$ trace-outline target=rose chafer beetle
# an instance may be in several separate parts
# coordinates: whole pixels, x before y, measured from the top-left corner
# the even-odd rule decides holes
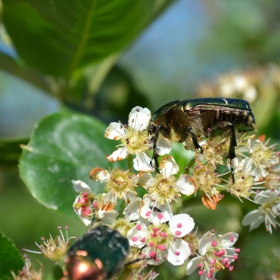
[[[153,158],[155,161],[156,169],[158,172],[157,149],[157,143],[159,134],[168,139],[175,142],[183,142],[190,136],[194,145],[195,149],[199,149],[202,153],[202,148],[198,143],[198,138],[202,136],[209,137],[214,137],[220,135],[229,135],[230,141],[229,151],[227,157],[231,160],[236,157],[235,152],[235,148],[237,145],[235,131],[242,132],[250,131],[254,130],[255,124],[255,118],[248,102],[240,99],[224,98],[197,98],[193,99],[179,100],[172,101],[159,108],[153,115],[151,118],[148,130],[152,136],[151,140],[153,145]],[[232,176],[234,184],[233,168],[232,170]]]
[[[94,279],[98,280],[109,279],[114,276],[115,273],[123,268],[125,264],[124,263],[129,253],[130,249],[128,239],[124,237],[116,230],[114,230],[103,225],[99,225],[87,233],[80,239],[75,242],[68,250],[66,262],[66,271],[67,269],[66,277],[70,280],[90,280]]]

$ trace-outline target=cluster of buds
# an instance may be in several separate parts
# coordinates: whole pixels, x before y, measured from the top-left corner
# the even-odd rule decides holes
[[[30,260],[26,254],[23,256],[25,261],[25,265],[22,269],[20,272],[19,270],[16,274],[13,270],[11,273],[13,277],[14,280],[31,280],[29,279],[35,280],[39,280],[43,279],[43,277],[42,266],[37,272],[32,266]]]
[[[60,234],[61,235],[58,235],[54,238],[50,235],[49,239],[45,238],[46,237],[41,237],[41,244],[35,243],[40,251],[35,251],[27,249],[24,248],[23,251],[26,252],[32,253],[39,254],[43,255],[44,257],[50,260],[63,269],[64,269],[67,250],[69,249],[71,239],[76,239],[76,237],[69,237],[68,234],[68,226],[65,226],[65,237],[62,231],[62,227],[60,225],[57,229],[59,230]],[[31,267],[31,264],[27,262],[26,268]],[[42,279],[40,278],[27,278],[30,279]]]

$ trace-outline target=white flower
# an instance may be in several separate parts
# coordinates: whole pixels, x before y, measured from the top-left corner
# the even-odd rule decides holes
[[[187,242],[181,239],[183,237],[190,232],[194,227],[194,220],[187,214],[180,214],[174,216],[169,220],[169,224],[163,223],[147,225],[143,223],[138,223],[128,232],[127,237],[131,246],[139,248],[143,248],[142,254],[143,258],[150,258],[152,259],[147,261],[149,264],[158,265],[166,259],[173,265],[181,265],[191,255],[191,251]]]
[[[136,157],[133,161],[133,166],[135,170],[140,171],[144,171],[149,172],[153,171],[153,167],[151,165],[151,160],[145,152],[151,148],[150,143],[150,137],[147,129],[151,116],[151,112],[147,108],[137,107],[139,106],[133,108],[129,115],[128,126],[125,126],[120,123],[112,122],[106,130],[104,136],[109,139],[116,140],[121,140],[121,144],[119,145],[117,150],[106,158],[110,161],[117,161],[122,160],[128,156],[128,154],[135,155]]]
[[[263,181],[264,179],[268,174],[267,169],[271,168],[279,163],[279,155],[278,153],[274,151],[275,147],[275,145],[268,145],[269,140],[264,143],[264,142],[259,139],[255,139],[254,135],[248,139],[248,146],[252,162],[253,162],[254,167],[252,171],[252,177],[253,175],[255,181],[257,182],[259,181]]]
[[[76,198],[73,204],[73,208],[75,212],[86,226],[88,226],[95,220],[101,221],[103,224],[108,225],[112,224],[116,219],[118,212],[113,209],[115,205],[108,203],[104,203],[105,197],[106,199],[107,194],[102,194],[100,201],[96,198],[95,194],[93,194],[89,186],[85,182],[78,180],[72,180],[73,187],[76,191],[80,193]]]
[[[95,196],[88,185],[84,182],[80,180],[72,180],[72,182],[74,190],[80,193],[76,198],[73,204],[73,208],[75,212],[86,226],[90,226],[93,216],[93,209],[92,205],[93,201],[95,198]]]
[[[162,136],[160,133],[156,144],[156,154],[158,155],[162,155],[169,154],[173,146],[173,142],[170,140]]]
[[[139,210],[140,214],[141,217],[156,225],[169,221],[172,217],[173,216],[172,211],[169,205],[168,204],[164,205],[160,205],[151,199],[149,195],[145,195],[141,206]]]
[[[95,168],[91,173],[91,177],[92,179],[106,184],[106,188],[108,193],[104,201],[105,203],[108,202],[115,204],[117,203],[117,198],[122,199],[127,203],[132,201],[136,199],[138,193],[134,189],[137,185],[139,179],[139,175],[134,174],[128,170],[114,169],[110,171],[99,168]],[[96,172],[93,171],[96,170]]]
[[[241,160],[237,157],[232,160],[234,169],[234,174],[235,182],[234,184],[230,184],[228,190],[233,196],[235,196],[241,200],[242,198],[249,199],[252,193],[253,193],[251,189],[252,188],[254,184],[254,180],[252,174],[252,161],[250,158],[246,158]]]
[[[167,205],[162,206],[157,204],[155,201],[151,200],[151,199],[148,195],[144,195],[144,199],[138,198],[129,204],[124,210],[123,214],[125,215],[125,219],[129,221],[130,222],[134,221],[135,222],[141,222],[147,224],[152,223],[156,225],[158,225],[161,223],[168,222],[172,217],[173,216],[171,208]]]
[[[189,195],[193,194],[195,190],[194,186],[188,179],[187,175],[181,175],[178,180],[174,175],[179,171],[179,168],[172,156],[168,156],[162,159],[160,164],[161,174],[156,174],[154,178],[151,174],[144,174],[140,180],[139,179],[139,184],[144,186],[145,190],[146,189],[151,200],[155,201],[156,207],[165,205],[169,204],[182,194]]]
[[[215,273],[221,269],[227,268],[231,271],[234,267],[230,264],[238,258],[238,253],[240,249],[232,247],[236,242],[238,238],[238,234],[231,232],[224,235],[220,235],[216,236],[213,232],[206,232],[199,242],[198,253],[197,257],[190,260],[187,266],[186,273],[188,275],[192,274],[198,267],[199,269],[198,273],[201,277],[201,279],[214,279]]]
[[[265,223],[266,228],[268,232],[272,233],[272,229],[280,225],[280,223],[276,220],[280,215],[280,192],[276,190],[272,191],[273,190],[267,190],[261,192],[254,197],[254,202],[261,205],[258,209],[250,212],[243,218],[242,225],[246,226],[250,225],[250,231],[259,227],[261,223]]]

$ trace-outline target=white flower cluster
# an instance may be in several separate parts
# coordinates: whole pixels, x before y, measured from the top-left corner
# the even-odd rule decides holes
[[[87,227],[97,221],[118,230],[128,238],[134,257],[144,260],[151,265],[159,265],[166,260],[173,265],[180,265],[187,263],[186,275],[190,274],[197,268],[201,279],[214,279],[216,272],[222,269],[233,269],[232,262],[237,259],[239,250],[233,247],[239,235],[233,232],[217,236],[212,232],[208,232],[199,240],[193,232],[195,225],[193,218],[186,214],[173,214],[173,205],[184,195],[189,196],[199,191],[203,193],[202,201],[205,206],[214,210],[223,196],[219,191],[224,190],[241,199],[247,199],[252,200],[261,205],[259,210],[251,212],[244,218],[243,223],[253,229],[265,222],[269,231],[279,223],[275,220],[280,213],[280,199],[279,192],[280,172],[274,169],[279,160],[279,154],[274,151],[275,146],[270,146],[261,139],[257,139],[253,136],[246,138],[242,137],[238,139],[238,146],[236,150],[237,157],[232,163],[234,167],[234,182],[229,170],[226,174],[230,178],[225,180],[225,175],[217,172],[219,164],[227,167],[224,156],[228,153],[229,143],[227,138],[217,137],[200,143],[203,152],[195,154],[195,165],[187,169],[186,174],[178,174],[180,168],[171,155],[163,157],[159,165],[160,173],[152,174],[155,164],[150,156],[153,148],[152,137],[148,131],[151,114],[148,108],[134,107],[129,115],[128,126],[120,123],[111,123],[104,133],[106,138],[122,142],[115,151],[106,158],[110,161],[118,161],[133,156],[133,167],[136,172],[131,169],[125,170],[118,169],[106,170],[97,166],[90,173],[90,178],[104,184],[106,191],[102,194],[94,194],[88,185],[80,180],[72,181],[75,190],[79,193],[73,205],[74,210]],[[170,140],[160,136],[157,146],[157,154],[162,155],[170,153],[172,145]],[[118,201],[122,201],[122,218],[117,218],[119,213],[115,208]],[[140,198],[137,189],[142,188],[142,194]],[[261,189],[265,187],[264,191],[253,191],[254,188]],[[196,256],[190,260],[190,256]]]

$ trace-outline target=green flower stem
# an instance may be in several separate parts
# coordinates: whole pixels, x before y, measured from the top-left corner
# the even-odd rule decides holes
[[[128,169],[132,169],[132,156],[130,153],[127,157],[127,167]]]

